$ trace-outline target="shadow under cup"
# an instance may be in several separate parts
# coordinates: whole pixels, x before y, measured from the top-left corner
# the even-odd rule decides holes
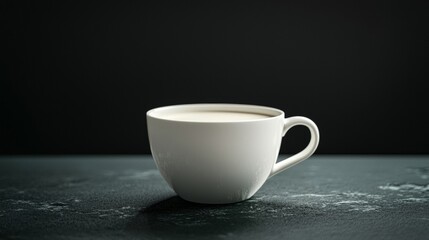
[[[217,204],[238,202],[250,198],[264,183],[271,173],[279,152],[282,136],[284,132],[284,113],[280,110],[262,106],[231,104],[191,104],[189,105],[180,105],[157,108],[147,112],[147,118],[149,138],[152,155],[161,174],[172,189],[182,198],[192,202]],[[207,113],[217,116],[212,118],[202,118],[201,113]],[[187,118],[175,118],[179,115],[187,115]],[[255,117],[248,117],[251,115],[260,115]],[[240,114],[244,116],[249,115],[240,119]]]

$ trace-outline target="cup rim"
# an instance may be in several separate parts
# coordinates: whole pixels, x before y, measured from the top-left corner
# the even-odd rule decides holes
[[[284,118],[285,114],[282,110],[275,108],[266,106],[249,104],[223,103],[195,103],[191,104],[182,104],[163,106],[152,109],[146,112],[146,116],[154,119],[172,122],[195,123],[203,123],[205,124],[222,123],[222,124],[229,123],[258,122],[267,121],[278,118]],[[254,119],[250,119],[234,121],[207,121],[185,120],[168,119],[168,118],[160,116],[162,112],[175,110],[173,109],[189,109],[197,110],[202,109],[207,109],[223,111],[229,111],[240,110],[240,112],[253,113],[267,115],[267,118]]]

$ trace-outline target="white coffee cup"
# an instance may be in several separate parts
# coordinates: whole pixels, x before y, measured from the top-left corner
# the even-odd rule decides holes
[[[161,174],[172,189],[182,198],[191,202],[217,204],[231,203],[245,200],[253,196],[268,178],[310,157],[317,148],[319,141],[319,132],[315,123],[306,117],[292,117],[284,118],[284,112],[274,108],[253,105],[233,104],[188,104],[162,107],[153,109],[147,112],[148,133],[152,155]],[[304,125],[310,130],[311,139],[307,147],[300,152],[282,161],[276,163],[280,148],[282,138],[289,129],[297,125]]]

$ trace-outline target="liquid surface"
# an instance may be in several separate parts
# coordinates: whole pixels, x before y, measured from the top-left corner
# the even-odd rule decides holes
[[[267,115],[255,113],[238,112],[220,111],[196,111],[192,112],[188,112],[172,113],[164,116],[165,119],[181,121],[207,122],[230,122],[248,120],[264,119],[265,118],[272,117]]]

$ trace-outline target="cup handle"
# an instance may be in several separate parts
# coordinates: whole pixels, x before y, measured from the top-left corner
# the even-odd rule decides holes
[[[319,131],[315,123],[311,120],[305,117],[295,116],[297,117],[290,117],[284,119],[283,136],[285,136],[286,132],[293,127],[297,125],[301,125],[305,126],[310,130],[311,138],[309,143],[305,149],[298,153],[286,159],[279,162],[275,163],[273,167],[269,177],[271,177],[295,165],[311,156],[315,151],[319,143],[320,136],[319,135]]]

